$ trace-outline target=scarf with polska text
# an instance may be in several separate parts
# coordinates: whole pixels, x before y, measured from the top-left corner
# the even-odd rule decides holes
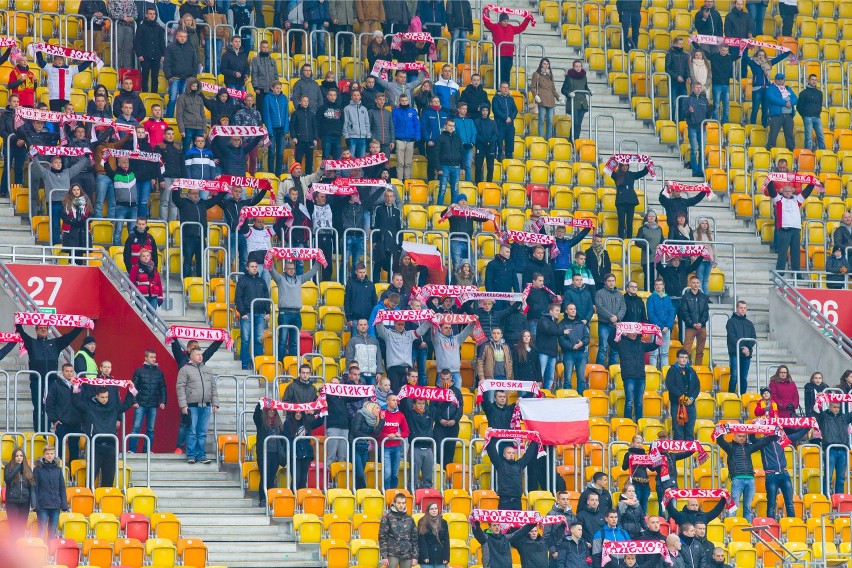
[[[534,226],[535,231],[540,231],[543,226],[560,226],[584,229],[594,229],[595,225],[594,219],[590,218],[579,218],[543,216],[536,219]]]
[[[370,74],[384,80],[388,80],[388,70],[393,70],[416,71],[423,72],[428,79],[429,75],[427,66],[422,62],[414,62],[406,63],[394,61],[389,61],[378,59],[375,62]]]
[[[528,524],[541,522],[541,515],[537,511],[517,510],[501,510],[473,509],[469,517],[469,521],[474,522],[498,523],[513,527],[519,527]]]
[[[790,417],[784,418],[778,417],[766,418],[764,417],[754,420],[754,423],[761,424],[765,424],[777,426],[786,429],[809,429],[814,431],[813,434],[814,437],[821,437],[820,429],[815,417]]]
[[[328,264],[323,252],[321,248],[304,248],[294,247],[290,248],[274,247],[267,250],[264,260],[264,269],[269,270],[272,266],[275,260],[292,260],[297,262],[308,261],[314,261],[318,262],[325,268]]]
[[[76,377],[71,382],[76,388],[83,384],[87,384],[93,386],[114,386],[120,388],[128,388],[135,397],[136,390],[132,380],[121,380],[104,377]]]
[[[536,27],[536,21],[534,16],[529,10],[510,8],[488,4],[483,9],[483,17],[487,17],[488,11],[500,14],[506,14],[518,16],[526,20],[529,20],[532,26]]]
[[[685,244],[661,244],[657,246],[655,254],[655,263],[662,262],[664,257],[701,257],[706,260],[712,260],[710,253],[705,245]]]
[[[462,305],[459,299],[465,295],[464,294],[478,291],[477,286],[445,285],[428,284],[421,287],[412,287],[410,294],[410,299],[416,299],[425,304],[430,297],[454,297],[458,306]]]
[[[273,409],[288,412],[299,412],[318,411],[320,416],[324,416],[327,412],[328,407],[325,397],[319,397],[316,401],[305,403],[294,403],[284,402],[264,397],[258,400],[262,409]]]
[[[645,166],[648,170],[648,174],[652,179],[656,179],[656,173],[653,161],[649,155],[619,153],[611,156],[604,165],[604,172],[610,177],[620,164],[631,164],[636,163]]]
[[[657,325],[637,322],[616,322],[616,330],[615,341],[619,341],[620,337],[625,334],[651,335],[655,337],[655,341],[657,345],[662,345],[663,341],[662,333],[660,329]]]
[[[19,325],[41,326],[56,327],[70,327],[94,329],[94,322],[91,318],[82,315],[64,314],[50,314],[38,312],[15,312],[14,317],[14,324]]]
[[[801,186],[813,185],[816,187],[823,187],[821,180],[817,177],[811,174],[807,174],[788,172],[768,172],[765,177],[762,188],[764,195],[769,195],[768,188],[770,182],[796,186],[796,193],[800,193],[804,187]]]
[[[187,189],[196,189],[200,191],[208,191],[212,193],[218,193],[229,192],[230,188],[225,182],[209,180],[184,178],[175,178],[169,189],[169,191],[182,188]]]
[[[660,482],[668,481],[671,477],[668,460],[660,454],[672,452],[674,453],[689,452],[693,453],[695,458],[699,465],[707,461],[709,455],[700,442],[696,441],[661,439],[652,443],[650,449],[649,454],[654,460],[659,462],[660,472],[658,479]]]
[[[221,89],[218,85],[201,81],[199,80],[201,92],[210,93],[217,97]],[[235,99],[244,100],[247,94],[246,92],[235,89],[229,87],[225,87],[228,95]]]
[[[27,47],[28,57],[34,58],[36,52],[41,52],[53,56],[59,56],[71,59],[83,61],[90,61],[94,63],[100,71],[104,64],[103,60],[99,57],[97,53],[84,51],[71,48],[63,47],[45,43],[32,43]]]
[[[325,383],[320,390],[321,396],[335,396],[351,398],[365,398],[376,399],[375,385],[363,385],[332,383]]]
[[[829,403],[852,403],[852,393],[847,394],[833,393],[820,393],[816,395],[815,400],[814,411],[819,412],[825,412],[829,407]]]
[[[682,489],[670,488],[665,491],[662,505],[665,508],[672,499],[725,499],[727,512],[733,512],[737,507],[730,494],[725,489]]]
[[[719,437],[728,434],[744,434],[748,435],[761,434],[767,436],[775,435],[779,438],[778,443],[783,447],[789,446],[791,442],[785,433],[782,427],[770,424],[750,423],[745,424],[739,423],[725,423],[716,425],[710,439],[715,442]]]
[[[21,127],[24,123],[25,120],[35,120],[43,122],[60,123],[63,119],[64,113],[25,107],[19,107],[15,109],[15,114],[14,125],[16,129]]]
[[[476,402],[478,405],[482,402],[484,393],[488,391],[495,391],[497,390],[531,392],[537,399],[542,395],[538,382],[533,381],[499,380],[491,379],[478,382]]]
[[[460,402],[453,391],[448,388],[421,386],[407,384],[402,386],[398,394],[399,399],[409,398],[417,400],[427,400],[433,402],[449,402],[459,407]]]
[[[537,455],[539,458],[546,454],[546,450],[537,431],[512,429],[497,429],[487,428],[484,437],[484,442],[482,450],[482,455],[486,455],[487,451],[486,449],[489,443],[493,439],[509,439],[513,440],[524,441],[528,444],[534,442],[538,444]]]
[[[374,166],[388,162],[388,158],[385,154],[380,152],[380,153],[357,158],[326,160],[322,161],[321,170],[328,171],[349,170],[359,168],[361,169]]]
[[[243,225],[246,219],[252,218],[293,218],[292,210],[287,204],[280,206],[248,206],[241,208],[237,228],[238,229]]]
[[[647,555],[656,554],[660,555],[667,564],[673,565],[666,542],[659,540],[645,540],[613,541],[605,540],[602,545],[601,566],[604,566],[610,562],[612,556],[617,556],[621,557],[626,554],[639,555]]]
[[[233,345],[233,338],[227,330],[219,328],[206,328],[189,326],[171,325],[165,336],[165,342],[167,345],[177,339],[183,339],[201,341],[208,341],[215,342],[219,341],[224,342],[227,349],[231,349]]]
[[[447,209],[440,219],[440,222],[446,221],[449,217],[454,216],[477,219],[483,221],[496,221],[496,214],[491,210],[483,208],[477,208],[466,206],[460,206],[456,204],[452,204]]]
[[[27,352],[22,336],[16,332],[4,332],[0,334],[0,343],[19,343],[19,355],[22,356],[26,354]]]
[[[714,200],[715,196],[710,185],[706,183],[694,184],[690,184],[673,181],[667,181],[663,192],[663,196],[670,197],[672,192],[689,193],[702,193],[707,196],[708,200]]]
[[[250,187],[254,189],[260,190],[264,189],[271,192],[273,189],[271,182],[269,179],[244,176],[238,176],[223,174],[216,177],[216,180],[229,185],[233,185],[241,187]]]
[[[629,473],[632,475],[634,471],[637,467],[645,467],[647,468],[660,467],[664,460],[661,453],[654,454],[630,454],[628,460]]]
[[[475,343],[478,345],[485,343],[488,339],[485,335],[478,318],[478,316],[469,314],[441,313],[435,313],[431,321],[432,325],[439,328],[444,324],[455,325],[463,325],[474,324],[473,330],[471,336]]]
[[[208,135],[208,140],[212,140],[216,137],[220,136],[233,137],[263,137],[260,145],[265,147],[270,145],[270,141],[266,127],[262,126],[235,126],[237,125],[227,126],[217,125],[212,127]]]
[[[328,195],[343,196],[359,195],[356,187],[336,184],[316,183],[312,183],[305,191],[306,199],[313,201],[315,193],[320,193]]]
[[[437,51],[434,39],[429,32],[400,32],[392,35],[391,46],[391,50],[401,51],[403,42],[417,42],[428,43],[430,46],[428,55],[430,60],[434,61],[437,60]]]
[[[165,173],[164,163],[160,154],[152,152],[148,152],[133,150],[127,150],[104,148],[102,152],[101,165],[104,165],[107,160],[111,158],[126,158],[130,160],[137,160],[149,162],[157,162],[160,166],[160,174]]]
[[[388,321],[416,322],[431,321],[436,316],[435,312],[429,309],[413,310],[392,310],[380,309],[377,313],[374,323],[380,323]]]

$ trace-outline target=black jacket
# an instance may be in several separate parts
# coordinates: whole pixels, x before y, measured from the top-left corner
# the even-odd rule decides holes
[[[190,361],[188,353],[184,349],[179,340],[176,339],[172,342],[171,347],[173,356],[177,364],[178,370]],[[203,353],[203,362],[207,363],[221,346],[223,342],[221,341],[212,342]]]
[[[501,407],[490,401],[484,396],[481,405],[483,411],[488,421],[489,427],[495,429],[511,429],[511,421],[515,408],[516,404],[507,404]]]
[[[150,408],[167,404],[167,392],[164,374],[157,365],[151,365],[144,363],[141,367],[135,370],[133,375],[132,380],[137,390],[136,401],[141,407]]]
[[[662,472],[662,466],[649,467],[648,470],[655,472],[657,475],[657,487],[664,490],[670,488],[678,488],[677,462],[691,457],[692,452],[663,452],[662,455],[666,462],[669,474],[669,479],[661,480]]]
[[[799,94],[796,106],[796,111],[803,117],[819,117],[822,111],[824,96],[822,92],[819,88],[815,87],[806,86]]]
[[[551,302],[551,298],[550,293],[543,288],[536,288],[532,287],[527,298],[527,304],[528,308],[527,313],[528,321],[536,320],[547,316],[549,306]]]
[[[647,322],[647,315],[645,302],[641,296],[635,294],[624,293],[624,299],[626,306],[626,312],[622,321],[627,322],[636,322],[643,323]]]
[[[685,99],[681,99],[680,115],[680,119],[685,121],[688,127],[693,128],[701,128],[704,121],[710,118],[710,104],[703,90],[699,95],[692,93]]]
[[[689,364],[681,369],[678,363],[670,366],[666,376],[665,384],[669,394],[669,399],[674,406],[681,396],[685,395],[689,398],[696,398],[700,392],[700,383],[696,373]]]
[[[558,547],[558,556],[556,560],[556,568],[588,568],[591,564],[592,560],[587,543],[583,538],[579,542],[575,542],[569,534],[562,539]]]
[[[686,329],[696,324],[701,324],[706,328],[709,318],[709,297],[700,290],[695,294],[691,290],[684,293],[681,299],[678,314]]]
[[[375,208],[373,216],[373,229],[380,231],[374,238],[376,251],[381,258],[381,253],[388,254],[393,254],[399,251],[399,245],[397,242],[397,233],[402,229],[401,212],[397,205],[389,206],[382,204]]]
[[[474,120],[476,130],[476,141],[475,145],[478,152],[487,155],[494,156],[496,153],[496,141],[499,134],[496,122],[491,118],[482,118],[481,115]],[[487,104],[487,99],[483,104]]]
[[[135,398],[129,391],[121,403],[112,400],[112,392],[110,396],[110,401],[106,404],[102,404],[93,397],[89,398],[83,393],[76,393],[72,395],[72,403],[81,414],[84,423],[83,432],[91,437],[97,434],[116,434],[116,422],[120,420],[122,415],[135,404]],[[113,445],[108,439],[100,439],[97,445]]]
[[[138,93],[134,91],[124,91],[123,88],[115,98],[113,104],[113,112],[116,119],[122,116],[122,107],[125,102],[131,102],[133,105],[133,109],[132,116],[136,121],[140,122],[145,118],[146,114],[144,103]],[[160,32],[161,38],[162,36],[162,32]]]
[[[619,341],[615,342],[613,334],[608,337],[608,342],[610,346],[618,351],[621,368],[622,377],[628,379],[645,379],[645,353],[651,352],[660,348],[654,341],[648,342],[643,342],[642,337],[638,335],[635,339],[630,339],[626,334],[622,334]]]
[[[347,321],[356,321],[359,319],[368,319],[372,312],[373,307],[377,304],[378,300],[373,282],[366,277],[363,281],[353,277],[347,280],[344,296],[344,309]]]
[[[702,545],[693,537],[687,537],[680,535],[682,546],[680,554],[686,568],[706,568],[707,562]]]
[[[349,432],[350,440],[354,440],[357,438],[372,438],[377,439],[384,427],[384,420],[378,420],[375,427],[370,426],[361,412],[356,412],[355,416],[352,420]],[[366,440],[362,443],[366,444]]]
[[[512,568],[512,563],[511,544],[509,539],[506,535],[493,533],[489,530],[483,531],[479,522],[474,522],[471,526],[474,537],[482,546],[482,560],[484,568]]]
[[[530,538],[529,534],[531,530],[536,529],[537,524],[531,523],[521,527],[513,533],[510,540],[513,547],[518,550],[522,568],[548,568],[549,564],[549,556],[546,541],[540,536],[534,539]]]
[[[248,52],[243,48],[237,53],[230,46],[221,57],[220,71],[223,75],[227,84],[235,84],[244,85],[246,77],[249,72]],[[239,78],[235,75],[239,73]]]
[[[67,500],[63,469],[59,465],[56,459],[49,463],[40,458],[33,469],[33,473],[35,480],[35,501],[33,505],[34,510],[49,509],[59,509],[67,512],[69,508]]]
[[[471,3],[467,0],[447,0],[446,5],[446,20],[447,29],[451,32],[456,29],[463,29],[469,32],[473,32],[473,23]],[[472,109],[477,107],[468,107]]]
[[[211,124],[215,126],[219,124],[222,117],[228,117],[229,124],[233,124],[233,118],[239,108],[234,99],[229,95],[224,102],[219,99],[219,95],[223,93],[227,94],[226,88],[221,88],[215,97],[208,98],[201,95],[204,99],[204,106],[211,112]]]
[[[419,564],[440,565],[449,561],[450,546],[447,522],[441,517],[439,533],[440,540],[430,531],[423,533],[418,530],[418,556]]]
[[[442,131],[438,139],[437,145],[439,164],[441,166],[460,166],[463,148],[460,136],[454,132],[453,134],[446,131]]]
[[[725,30],[724,29],[721,14],[715,7],[708,9],[706,15],[703,7],[696,12],[694,20],[694,26],[697,34],[702,35],[722,36]]]
[[[633,540],[642,540],[648,528],[645,519],[645,514],[639,503],[633,506],[627,505],[622,499],[617,506],[619,514],[618,525],[628,533]]]
[[[601,289],[604,285],[603,277],[612,271],[612,264],[608,252],[605,248],[600,263],[598,262],[598,258],[591,246],[585,251],[586,257],[586,265],[593,277],[597,288]]]
[[[492,470],[496,473],[501,497],[520,499],[523,493],[523,470],[537,459],[538,443],[532,442],[519,460],[507,461],[498,450],[496,440],[486,447],[488,455],[492,464]],[[545,560],[546,558],[546,546],[545,548]]]
[[[62,422],[67,428],[76,429],[80,427],[82,423],[82,418],[79,412],[72,404],[72,390],[70,385],[63,379],[57,379],[51,383],[46,402],[46,411],[51,425],[58,421]]]
[[[164,167],[164,173],[159,177],[180,178],[185,177],[185,159],[180,147],[173,142],[169,143],[165,141],[155,147],[154,151],[162,156]],[[169,191],[168,186],[164,191]]]
[[[218,200],[217,204],[222,210],[224,219],[228,225],[232,230],[236,230],[237,225],[239,222],[239,215],[242,208],[249,206],[254,206],[260,203],[266,194],[266,189],[262,189],[249,198],[236,201],[228,194],[219,194],[223,196]]]
[[[531,256],[527,261],[523,271],[523,284],[525,285],[532,282],[532,274],[537,272],[544,277],[544,286],[553,289],[554,287],[554,275],[552,266],[544,258],[540,260]]]
[[[514,266],[511,259],[507,260],[498,255],[486,265],[485,280],[485,288],[490,291],[507,292],[512,292],[517,286],[517,282],[515,275]]]
[[[563,330],[568,330],[569,334],[564,334],[559,337],[559,344],[563,355],[572,352],[582,352],[590,345],[590,335],[589,326],[583,323],[579,316],[572,319],[566,314],[560,322],[560,328]],[[584,343],[580,348],[576,349],[574,347],[578,341]]]
[[[726,324],[727,342],[728,353],[730,357],[736,356],[739,350],[736,344],[740,338],[756,338],[756,332],[753,323],[745,316],[739,316],[736,312],[731,315]],[[753,355],[754,341],[744,341],[739,346],[739,348],[745,347],[749,349],[749,359]],[[807,391],[807,384],[805,388]]]
[[[267,299],[270,298],[268,286],[258,272],[253,276],[245,272],[238,280],[235,292],[235,306],[240,316],[250,316],[251,312],[252,301],[259,298]],[[268,314],[270,310],[270,302],[255,302],[254,307],[254,314]]]
[[[562,509],[555,503],[547,514],[548,516],[563,516],[566,522],[566,525],[559,524],[545,525],[543,529],[543,536],[548,546],[548,551],[551,556],[558,551],[563,539],[566,535],[566,528],[572,523],[576,521],[576,517],[569,506],[567,510]]]
[[[822,434],[822,444],[825,449],[832,444],[839,444],[848,446],[848,428],[852,421],[852,413],[848,413],[840,412],[835,414],[828,410],[816,414],[816,418]]]
[[[29,358],[29,370],[38,372],[45,381],[48,372],[58,370],[59,362],[60,353],[69,346],[83,330],[83,328],[77,328],[57,338],[40,339],[25,333],[22,325],[18,324],[15,329],[21,336]]]
[[[754,27],[754,22],[752,17],[747,10],[738,10],[736,7],[732,6],[730,11],[726,15],[724,23],[724,35],[728,37],[741,38],[747,38],[753,33]],[[715,75],[715,65],[713,71]]]
[[[817,394],[825,391],[829,386],[824,382],[818,386],[809,381],[804,387],[804,405],[806,416],[810,417],[818,415],[814,410],[815,399]]]
[[[536,334],[536,347],[539,352],[550,357],[556,357],[558,353],[559,338],[563,335],[564,330],[559,323],[553,320],[552,316],[548,314],[539,319]]]
[[[152,261],[156,267],[158,264],[158,251],[156,243],[150,233],[148,228],[141,233],[133,226],[127,239],[124,246],[123,257],[125,265],[129,271],[132,264],[132,260],[134,253],[138,257],[139,251],[143,248],[147,248],[151,251]]]
[[[637,172],[632,171],[622,172],[617,171],[613,173],[612,178],[616,184],[616,205],[635,206],[639,204],[639,200],[635,190],[635,182],[649,174],[647,167],[642,170]]]
[[[347,405],[348,398],[337,396],[327,396],[326,398],[328,405],[328,413],[325,425],[326,428],[336,428],[348,430],[350,425]]]
[[[690,58],[688,53],[682,48],[671,47],[666,53],[665,62],[665,71],[669,74],[672,79],[676,81],[678,77],[683,78],[685,82],[689,77],[689,62]]]
[[[606,488],[602,489],[598,488],[590,481],[587,486],[581,494],[578,503],[577,510],[578,514],[582,511],[587,510],[587,497],[593,493],[599,496],[599,502],[598,511],[602,510],[604,515],[608,511],[613,508],[612,497],[611,493]],[[589,543],[593,539],[594,533],[590,533],[588,536]],[[585,530],[584,532],[584,538],[586,538]]]
[[[4,477],[6,493],[5,498],[7,503],[12,503],[22,505],[28,505],[31,507],[36,503],[36,495],[35,484],[31,485],[21,474],[24,465],[15,463],[4,471]]]
[[[295,138],[300,142],[312,142],[318,138],[316,124],[316,115],[308,109],[298,106],[291,115],[290,120],[290,134],[291,138]]]
[[[713,53],[708,51],[704,51],[705,57],[711,62],[712,76],[712,85],[728,86],[733,77],[734,69],[734,63],[741,58],[736,50],[731,50],[725,57],[718,53]],[[704,194],[697,194],[703,198]]]
[[[156,21],[145,20],[137,26],[134,41],[134,50],[137,56],[141,56],[150,61],[158,60],[165,55],[165,35],[162,29]]]
[[[582,524],[583,530],[583,540],[590,547],[595,534],[601,529],[604,524],[604,520],[606,513],[609,509],[604,509],[599,506],[594,512],[588,509],[578,510],[577,515],[578,521]]]
[[[483,105],[490,107],[488,96],[483,85],[476,87],[472,85],[467,85],[462,91],[460,97],[460,102],[464,102],[468,104],[468,115],[475,116],[477,121],[481,119],[480,111]],[[477,132],[477,140],[479,140],[479,132]]]
[[[181,222],[185,223],[189,222],[200,223],[205,235],[207,230],[207,210],[219,204],[216,199],[199,199],[195,202],[187,197],[180,196],[180,190],[176,189],[171,192],[171,199],[177,208]],[[199,229],[197,225],[188,225],[183,232],[183,237],[203,237],[199,233]]]
[[[409,430],[409,441],[413,441],[416,438],[433,438],[436,416],[437,406],[428,402],[424,413],[415,412],[413,408],[414,399],[405,399],[399,402],[401,410],[406,419]],[[431,447],[429,443],[418,442],[417,447]]]
[[[343,130],[344,120],[342,107],[339,100],[332,103],[327,101],[316,111],[316,132],[323,136],[342,136]]]
[[[681,197],[674,198],[666,196],[662,190],[658,198],[661,205],[664,209],[667,217],[667,223],[670,229],[669,234],[674,234],[674,229],[676,226],[676,219],[679,214],[684,214],[687,224],[689,220],[689,207],[696,205],[704,199],[705,193],[698,193],[694,196],[689,198]],[[677,296],[681,295],[679,290]]]
[[[708,523],[719,516],[726,506],[726,500],[723,496],[717,504],[708,513],[699,508],[699,511],[691,511],[685,506],[679,511],[674,508],[674,501],[669,501],[666,508],[671,518],[673,518],[678,525],[688,522],[692,524],[699,522]]]
[[[677,267],[660,263],[656,263],[657,274],[664,280],[665,286],[665,292],[673,299],[680,299],[686,286],[687,277],[703,262],[703,257],[697,257],[692,263],[688,263],[682,260]]]

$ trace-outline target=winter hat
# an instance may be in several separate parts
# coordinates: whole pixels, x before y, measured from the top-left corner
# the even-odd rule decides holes
[[[771,391],[768,387],[764,387],[760,389],[760,394],[762,395],[766,393],[770,393],[771,395]]]
[[[95,338],[92,336],[88,336],[83,340],[82,345],[82,347],[85,347],[91,344],[95,344],[96,342]]]
[[[301,163],[297,161],[293,161],[295,162],[290,166],[289,170],[292,175],[296,167],[301,167]]]
[[[505,13],[501,13],[498,19],[499,22],[507,21],[511,19],[510,18],[509,14]]]

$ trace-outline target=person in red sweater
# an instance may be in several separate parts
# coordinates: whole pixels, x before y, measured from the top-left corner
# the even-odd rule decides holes
[[[482,22],[491,33],[493,43],[498,46],[499,56],[500,61],[499,68],[499,75],[496,79],[495,84],[498,85],[503,81],[510,81],[510,77],[515,49],[514,40],[516,35],[521,33],[526,30],[531,21],[531,17],[525,18],[521,25],[514,25],[510,23],[510,14],[500,13],[497,24],[489,19],[489,10],[487,6],[483,9],[482,18]]]
[[[399,400],[397,394],[389,393],[386,400],[387,409],[380,412],[379,420],[384,422],[384,426],[379,437],[379,441],[383,446],[384,490],[397,488],[399,481],[398,473],[404,449],[404,441],[409,435],[409,428],[404,415],[399,408]]]
[[[18,94],[21,106],[33,108],[35,103],[35,89],[37,80],[33,72],[29,70],[28,62],[25,56],[20,55],[13,60],[14,66],[10,72],[9,77],[8,86],[13,94]]]
[[[163,118],[163,110],[161,104],[154,104],[151,108],[151,117],[144,121],[143,125],[148,134],[149,142],[152,147],[154,147],[160,144],[164,141],[165,131],[168,125]]]
[[[777,418],[780,416],[778,410],[778,405],[772,400],[772,396],[770,388],[764,387],[760,389],[761,400],[758,402],[754,412],[756,417]]]
[[[774,375],[770,378],[769,387],[772,399],[777,405],[779,417],[784,418],[791,417],[798,408],[800,403],[799,395],[797,386],[792,380],[788,367],[784,365],[780,365]]]
[[[142,248],[139,254],[138,261],[131,269],[128,276],[131,282],[138,288],[140,292],[146,299],[155,311],[163,302],[163,289],[160,275],[152,259],[152,254],[151,250],[147,248]]]

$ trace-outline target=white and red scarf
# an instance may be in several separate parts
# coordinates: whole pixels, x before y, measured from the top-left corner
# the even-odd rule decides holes
[[[16,332],[4,332],[0,334],[0,343],[19,343],[19,353],[21,356],[25,355],[27,351],[24,344],[22,336]]]
[[[17,43],[16,38],[12,37],[0,37],[0,47],[16,47]]]
[[[489,339],[485,335],[478,318],[477,315],[448,313],[435,313],[431,321],[433,325],[439,328],[444,324],[457,325],[467,325],[473,323],[474,327],[472,332],[471,337],[478,346],[484,343]]]
[[[82,157],[88,155],[92,161],[92,152],[90,148],[80,147],[56,146],[32,145],[28,154],[33,157],[37,155],[71,157]]]
[[[102,152],[101,164],[103,165],[109,158],[126,158],[130,160],[137,160],[149,162],[154,162],[159,164],[161,173],[165,173],[164,163],[160,154],[152,152],[147,152],[135,150],[127,150],[104,148]]]
[[[185,178],[176,178],[173,182],[169,189],[170,191],[183,188],[188,189],[196,189],[200,191],[207,191],[214,193],[229,192],[230,188],[226,182],[209,180]]]
[[[661,466],[664,460],[661,453],[657,453],[655,454],[630,454],[628,460],[629,473],[632,475],[637,467],[644,467],[648,468]]]
[[[666,542],[659,540],[641,540],[619,541],[611,541],[605,540],[602,545],[601,566],[608,564],[613,556],[622,556],[627,554],[638,555],[644,555],[659,554],[667,564],[673,565]]]
[[[321,396],[337,396],[351,398],[370,398],[374,400],[376,396],[375,391],[375,386],[371,385],[361,385],[332,383],[325,383],[320,391]]]
[[[355,158],[334,160],[323,160],[321,167],[324,171],[351,170],[351,169],[371,167],[388,162],[387,156],[381,152],[377,154],[370,155],[359,158]]]
[[[25,120],[36,120],[44,122],[60,123],[65,115],[63,113],[37,109],[26,107],[18,107],[15,111],[15,129],[19,128],[23,125]]]
[[[791,49],[781,45],[764,42],[748,38],[737,38],[695,34],[689,37],[690,43],[696,43],[714,45],[726,45],[740,49],[754,47],[773,50],[784,53],[793,51]],[[789,61],[794,64],[798,61],[795,57]]]
[[[695,184],[690,184],[673,181],[667,181],[663,193],[664,196],[669,197],[672,192],[689,193],[702,193],[706,195],[709,200],[713,200],[715,197],[709,184],[705,183]]]
[[[31,43],[27,48],[28,56],[31,58],[35,57],[35,52],[41,52],[46,53],[52,56],[61,56],[70,59],[82,61],[93,61],[99,70],[104,64],[102,60],[96,53],[78,50],[70,48],[53,45],[46,43]]]
[[[816,418],[812,417],[791,417],[783,418],[779,417],[765,418],[757,418],[754,422],[758,424],[765,424],[777,426],[786,429],[808,429],[813,430],[814,437],[821,437],[821,433]]]
[[[328,195],[345,196],[358,195],[357,187],[337,184],[313,183],[305,190],[306,199],[313,200],[315,193],[320,193]]]
[[[407,63],[392,61],[380,60],[376,60],[370,75],[379,77],[384,80],[388,80],[388,70],[420,71],[425,73],[425,74],[428,79],[428,69],[423,62],[413,62]]]
[[[710,456],[699,441],[693,441],[664,439],[655,441],[651,445],[649,453],[652,459],[659,463],[660,469],[659,481],[667,481],[670,477],[670,473],[668,465],[668,460],[663,458],[662,453],[675,452],[673,453],[690,452],[695,454],[695,458],[698,463],[703,464]]]
[[[377,178],[360,178],[336,177],[332,183],[333,185],[346,186],[380,187],[393,188],[394,186],[385,180]]]
[[[410,385],[407,384],[402,386],[398,394],[399,399],[409,398],[417,400],[428,400],[434,402],[448,402],[458,406],[460,403],[455,394],[450,388],[445,388]]]
[[[288,412],[299,412],[318,411],[320,416],[326,415],[328,406],[325,397],[321,397],[312,402],[304,403],[291,403],[279,401],[264,397],[259,400],[262,409],[273,409]]]
[[[736,505],[727,491],[723,489],[682,489],[670,488],[665,491],[663,501],[663,505],[665,508],[672,499],[717,499],[726,498],[726,509],[729,511],[736,509]]]
[[[501,235],[501,244],[507,244],[511,241],[519,243],[530,244],[534,244],[546,246],[551,246],[555,244],[555,239],[553,236],[545,234],[511,230],[506,230]]]
[[[610,177],[620,164],[631,164],[636,163],[642,165],[648,169],[648,174],[652,179],[656,179],[656,174],[653,161],[649,155],[633,154],[613,154],[607,161],[604,167],[604,172]]]
[[[468,301],[474,300],[478,301],[487,300],[515,302],[523,301],[523,293],[482,291],[478,290],[464,293],[459,299],[462,304]]]
[[[442,285],[428,284],[422,287],[413,287],[410,293],[410,298],[418,300],[425,304],[430,297],[452,297],[457,299],[458,306],[462,304],[458,299],[468,293],[477,292],[478,288],[476,286]]]
[[[484,221],[496,221],[496,215],[494,211],[483,208],[477,208],[466,206],[462,206],[455,204],[451,204],[439,220],[442,222],[453,216],[478,219]]]
[[[641,335],[654,335],[657,345],[662,345],[663,339],[661,330],[657,325],[637,322],[616,322],[616,330],[615,341],[619,340],[622,334],[633,333]]]
[[[14,317],[14,324],[21,325],[59,327],[72,327],[79,328],[94,329],[94,322],[91,318],[82,315],[64,314],[49,314],[37,312],[15,312]]]
[[[655,254],[655,262],[662,262],[665,256],[669,258],[678,257],[701,257],[706,260],[712,260],[710,253],[705,245],[685,244],[661,244],[657,246]]]
[[[527,10],[510,8],[488,4],[483,9],[483,16],[486,17],[489,11],[501,14],[505,13],[506,14],[518,16],[526,20],[530,20],[531,25],[535,28],[536,22],[534,15]]]
[[[104,377],[77,377],[70,382],[76,387],[83,384],[95,386],[114,386],[120,388],[126,388],[130,389],[131,394],[136,394],[133,381],[129,380],[121,380]]]
[[[215,178],[219,181],[229,185],[233,185],[241,187],[250,187],[254,189],[272,191],[273,187],[269,179],[244,176],[224,175],[224,174]]]
[[[757,434],[768,435],[774,435],[779,437],[778,443],[784,448],[791,443],[789,439],[784,432],[783,428],[779,426],[770,424],[750,423],[745,424],[737,423],[725,423],[719,424],[714,428],[711,438],[714,442],[721,436],[728,434],[741,434],[752,435]]]
[[[525,288],[522,294],[523,308],[523,312],[526,314],[528,311],[527,299],[533,286],[530,282]],[[557,303],[561,304],[562,300],[562,297],[556,294],[546,286],[543,286],[542,289],[549,293],[553,303]]]
[[[261,146],[270,146],[270,141],[266,127],[262,126],[227,126],[217,125],[212,127],[207,138],[211,140],[219,136],[223,136],[230,137],[234,136],[239,137],[264,137],[260,144]]]
[[[210,341],[212,342],[221,341],[225,343],[227,349],[231,349],[233,345],[233,338],[227,330],[219,328],[207,328],[187,326],[171,325],[165,336],[165,343],[168,344],[177,339],[181,339],[201,341]]]
[[[538,382],[532,381],[493,380],[485,380],[480,382],[477,388],[476,404],[481,403],[485,392],[498,390],[509,391],[516,391],[529,392],[538,397],[542,396]]]
[[[816,395],[815,400],[814,411],[819,412],[825,412],[829,407],[829,403],[838,403],[842,404],[847,403],[852,403],[852,393],[847,394],[833,393],[820,393]]]
[[[492,439],[507,439],[523,441],[528,444],[534,442],[538,444],[537,456],[540,457],[546,454],[546,450],[537,431],[513,429],[497,429],[487,428],[484,437],[484,442],[482,450],[483,455],[485,455],[487,446]]]
[[[217,96],[221,87],[215,84],[200,81],[201,92],[210,93]],[[226,90],[229,96],[235,99],[244,100],[247,93],[233,88],[226,87]]]
[[[391,49],[399,51],[402,47],[402,42],[421,42],[430,44],[429,53],[429,59],[433,61],[437,60],[437,52],[435,42],[431,34],[427,32],[401,32],[393,35],[391,42]]]
[[[274,260],[292,260],[297,262],[313,260],[320,263],[323,267],[327,267],[328,263],[321,248],[300,248],[296,247],[290,248],[273,247],[267,250],[264,260],[264,268],[267,270],[272,267]]]
[[[594,229],[595,225],[594,219],[590,218],[580,218],[560,217],[544,216],[536,219],[534,227],[537,232],[544,226],[560,226],[584,229]]]
[[[764,194],[768,196],[768,186],[770,182],[775,183],[780,183],[786,185],[794,185],[797,193],[800,193],[804,186],[813,185],[816,187],[822,187],[822,183],[819,178],[811,174],[807,174],[788,172],[768,172],[764,180],[762,189]]]
[[[498,523],[514,527],[518,527],[533,523],[537,523],[541,520],[541,516],[537,511],[515,510],[500,510],[472,509],[469,519],[472,522]]]
[[[374,323],[379,323],[389,321],[415,322],[430,321],[434,318],[435,314],[432,310],[427,309],[417,310],[383,310],[378,310]]]
[[[242,226],[246,219],[261,218],[292,218],[293,214],[289,206],[285,205],[281,206],[251,206],[243,207],[240,212],[237,230]]]

